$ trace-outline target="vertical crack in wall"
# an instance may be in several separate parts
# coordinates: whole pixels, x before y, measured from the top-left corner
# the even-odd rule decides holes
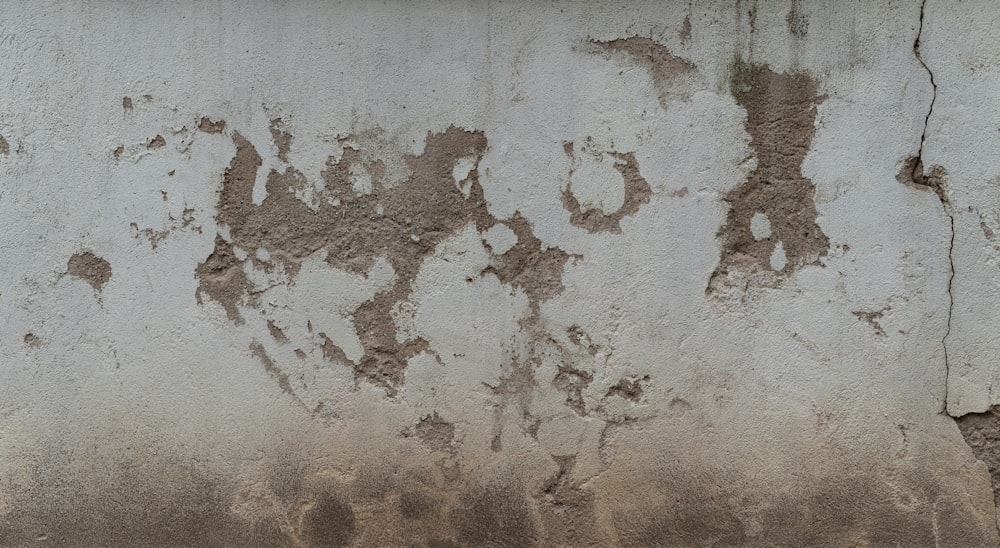
[[[947,283],[948,305],[945,332],[942,338],[942,344],[945,366],[945,387],[942,411],[947,412],[950,365],[947,342],[951,330],[954,301],[952,287],[955,274],[954,262],[955,220],[947,190],[944,170],[939,166],[934,166],[929,174],[924,172],[923,152],[928,130],[929,122],[933,112],[937,96],[937,87],[933,73],[921,54],[921,39],[924,27],[926,0],[922,0],[920,9],[918,30],[913,47],[914,55],[921,66],[927,72],[932,89],[932,97],[925,118],[917,155],[908,161],[907,165],[911,166],[910,178],[913,183],[933,189],[941,201],[944,213],[948,216],[950,233],[948,248],[949,273]]]

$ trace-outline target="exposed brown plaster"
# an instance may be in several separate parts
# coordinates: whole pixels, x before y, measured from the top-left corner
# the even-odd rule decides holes
[[[119,145],[119,146],[115,148],[112,152],[113,156],[116,160],[120,160],[121,157],[124,152],[124,145]]]
[[[203,303],[202,294],[206,295],[223,306],[229,319],[235,323],[242,324],[243,319],[238,310],[238,306],[252,286],[243,268],[243,263],[237,259],[233,251],[233,246],[220,237],[216,235],[215,248],[206,260],[197,266],[195,274],[199,281],[199,285],[196,291],[196,299],[199,304]]]
[[[6,138],[0,135],[0,154],[5,155],[10,155],[10,146]]]
[[[644,64],[649,71],[654,85],[658,92],[660,105],[665,108],[669,93],[669,85],[672,79],[679,75],[694,69],[694,65],[683,59],[674,55],[664,46],[649,38],[635,36],[607,41],[592,40],[593,43],[609,51],[617,51],[624,52],[635,58],[635,60]]]
[[[127,113],[131,112],[133,109],[133,102],[130,96],[124,96],[122,100],[122,106],[123,110]]]
[[[570,224],[583,228],[592,233],[603,232],[621,233],[620,222],[623,217],[634,215],[642,205],[648,203],[652,195],[652,189],[639,171],[638,163],[633,153],[605,152],[615,159],[614,167],[621,174],[624,184],[624,198],[622,206],[612,214],[606,214],[598,208],[583,210],[580,203],[572,192],[571,183],[568,181],[562,193],[562,202],[565,209],[570,212]],[[573,143],[568,143],[571,148]]]
[[[826,98],[818,94],[818,83],[805,73],[784,74],[776,73],[767,66],[750,64],[737,59],[732,68],[731,93],[747,113],[745,127],[751,137],[750,145],[757,159],[757,166],[744,183],[727,193],[724,199],[730,207],[726,222],[718,234],[722,242],[721,258],[709,284],[709,292],[733,270],[774,272],[770,259],[777,244],[781,242],[787,261],[778,273],[788,276],[807,264],[814,264],[828,252],[829,240],[816,222],[818,214],[814,200],[814,185],[800,170],[811,145],[815,130],[816,106]],[[771,235],[758,241],[751,232],[751,220],[756,213],[764,214],[770,222]]]
[[[166,145],[166,141],[162,136],[158,134],[152,139],[147,143],[146,148],[152,150],[160,148]]]
[[[202,117],[198,125],[198,129],[203,132],[212,134],[216,133],[220,133],[226,129],[226,122],[223,120],[214,121],[207,117]]]
[[[1000,508],[1000,406],[993,406],[983,413],[971,413],[955,419],[961,433],[977,459],[985,463],[990,472],[995,503]]]
[[[31,347],[36,348],[40,346],[41,342],[39,338],[32,333],[25,334],[23,339],[25,344]]]
[[[110,263],[106,260],[89,251],[81,253],[78,253],[71,256],[67,264],[67,274],[77,277],[85,281],[91,285],[95,291],[100,291],[103,287],[110,279],[112,275],[112,269]]]
[[[518,236],[518,243],[502,255],[494,257],[484,274],[494,274],[503,282],[519,287],[528,295],[533,307],[561,291],[562,268],[570,256],[555,248],[545,248],[520,214],[502,222],[489,213],[475,165],[466,179],[468,198],[456,184],[451,174],[457,162],[470,157],[478,161],[487,147],[484,134],[452,127],[442,133],[428,134],[423,155],[404,157],[412,176],[389,188],[382,179],[384,167],[379,160],[368,160],[344,138],[341,158],[331,158],[324,173],[326,191],[338,201],[322,200],[315,211],[296,197],[294,191],[309,184],[303,175],[292,167],[269,173],[266,184],[267,196],[259,206],[252,203],[253,188],[262,159],[251,144],[237,132],[232,135],[237,151],[224,175],[216,216],[217,222],[229,228],[230,242],[217,237],[215,252],[195,270],[200,283],[198,295],[205,294],[222,304],[231,320],[241,321],[237,306],[252,289],[233,250],[235,245],[249,252],[262,248],[294,278],[302,262],[318,251],[325,251],[328,264],[365,276],[379,257],[385,257],[395,272],[394,282],[357,308],[352,315],[364,352],[359,362],[352,362],[326,337],[322,350],[328,359],[346,362],[354,369],[356,378],[384,387],[389,395],[395,395],[408,360],[418,353],[431,351],[423,338],[399,342],[391,310],[409,297],[421,264],[437,244],[471,222],[481,232],[500,222],[507,225]],[[372,193],[358,193],[353,186],[354,171],[360,167],[372,174]]]
[[[278,342],[283,344],[289,342],[288,338],[285,334],[274,322],[275,321],[269,319],[267,322],[267,326],[272,337]]]

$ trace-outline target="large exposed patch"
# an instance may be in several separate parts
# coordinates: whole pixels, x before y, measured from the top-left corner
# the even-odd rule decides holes
[[[282,173],[272,170],[266,180],[267,197],[258,205],[253,204],[253,189],[262,160],[254,146],[238,132],[231,135],[237,151],[225,173],[218,203],[217,222],[228,228],[229,238],[217,237],[214,250],[196,269],[199,303],[205,295],[223,306],[230,320],[241,324],[240,305],[256,306],[257,291],[243,269],[247,260],[266,269],[278,264],[293,279],[305,259],[324,250],[329,265],[365,276],[380,257],[391,265],[395,274],[392,284],[353,310],[354,324],[365,354],[353,363],[328,338],[322,350],[329,358],[349,362],[357,377],[383,387],[392,396],[401,384],[407,359],[430,348],[423,338],[399,341],[391,310],[409,297],[422,262],[440,242],[471,223],[481,232],[497,224],[506,224],[519,240],[503,254],[495,255],[484,274],[492,274],[505,283],[521,288],[537,310],[538,303],[562,291],[562,269],[569,256],[558,248],[546,248],[534,234],[528,221],[518,214],[507,220],[497,220],[489,211],[478,178],[477,164],[488,146],[484,133],[451,127],[441,133],[427,135],[423,154],[403,157],[410,175],[401,181],[388,182],[386,164],[380,159],[373,159],[343,138],[340,158],[331,157],[323,174],[327,199],[311,205],[298,198],[295,192],[309,186],[303,174],[290,166]],[[274,131],[281,157],[285,159],[292,140],[284,129]],[[261,260],[259,250],[266,251],[267,261]],[[359,182],[359,172],[370,178]]]
[[[757,166],[744,183],[727,193],[724,199],[730,207],[726,223],[719,232],[722,243],[721,259],[709,283],[709,293],[727,285],[728,276],[738,270],[746,274],[766,272],[788,276],[806,264],[812,264],[827,253],[830,241],[816,222],[817,216],[812,182],[802,174],[801,167],[811,145],[815,132],[816,105],[826,98],[818,95],[817,82],[805,74],[779,74],[767,67],[738,61],[732,67],[731,93],[747,113],[745,127],[751,138],[750,145],[756,157]],[[751,229],[752,220],[758,215],[765,217],[770,227],[768,235]]]

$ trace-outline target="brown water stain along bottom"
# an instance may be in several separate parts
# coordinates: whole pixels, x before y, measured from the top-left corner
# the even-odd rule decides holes
[[[570,544],[577,546],[820,545],[833,541],[853,545],[933,545],[939,536],[967,546],[989,544],[991,532],[976,524],[974,503],[949,496],[931,471],[912,470],[899,477],[880,471],[862,473],[859,468],[830,470],[830,475],[771,489],[754,488],[740,472],[671,461],[655,469],[633,470],[621,466],[612,476],[582,485],[572,481],[573,457],[558,457],[559,473],[535,484],[523,477],[512,456],[507,464],[483,466],[475,475],[460,472],[478,468],[451,456],[434,457],[460,471],[455,474],[398,465],[372,466],[350,479],[310,469],[312,458],[274,465],[269,476],[247,488],[245,481],[213,475],[192,462],[182,465],[162,457],[133,457],[114,463],[49,463],[36,466],[25,479],[3,478],[3,492],[15,494],[0,501],[0,544],[62,546],[383,546],[524,546]]]

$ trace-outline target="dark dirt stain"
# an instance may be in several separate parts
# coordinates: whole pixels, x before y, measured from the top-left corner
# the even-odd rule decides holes
[[[690,17],[690,15],[686,15],[683,22],[681,29],[679,32],[679,37],[682,43],[687,42],[691,37],[692,27]]]
[[[25,344],[31,347],[36,348],[40,346],[41,342],[39,338],[32,333],[25,334],[23,339]]]
[[[330,495],[323,495],[306,511],[302,521],[302,536],[308,546],[327,546],[332,547],[350,545],[356,533],[355,515],[349,503],[336,496]]]
[[[905,160],[896,177],[897,181],[913,188],[932,191],[937,195],[942,203],[946,206],[950,203],[947,191],[947,172],[942,166],[936,165],[931,168],[930,173],[925,172],[922,160],[919,156],[911,156]]]
[[[130,96],[124,96],[122,100],[122,106],[123,110],[127,113],[131,112],[133,109],[133,102]]]
[[[147,143],[146,148],[152,150],[160,148],[166,145],[166,141],[162,136],[158,134],[152,139]]]
[[[606,392],[605,397],[617,396],[627,400],[637,402],[641,401],[644,392],[642,384],[649,382],[650,377],[647,375],[642,377],[628,377],[622,378]]]
[[[414,435],[423,443],[433,450],[443,452],[452,450],[452,444],[455,434],[455,428],[453,424],[443,420],[435,412],[422,418],[421,418],[413,428]]]
[[[633,153],[605,152],[615,159],[615,169],[621,174],[624,184],[624,198],[622,206],[612,214],[606,214],[598,208],[583,210],[579,202],[572,192],[571,183],[567,182],[566,186],[562,193],[562,202],[564,207],[570,214],[570,223],[574,226],[583,228],[591,233],[604,232],[621,233],[620,222],[623,217],[634,215],[642,205],[648,203],[653,193],[651,187],[640,173],[638,163]],[[573,147],[571,142],[568,147]]]
[[[266,352],[264,348],[260,343],[255,342],[250,345],[252,353],[260,359],[264,366],[266,372],[277,380],[279,386],[283,392],[290,395],[295,395],[290,383],[288,374],[281,370],[274,362]]]
[[[120,160],[121,157],[124,152],[124,146],[122,145],[117,146],[112,152],[113,156],[116,160]]]
[[[84,487],[75,475],[78,465],[63,464],[36,468],[31,482],[20,490],[11,504],[12,512],[0,519],[0,544],[7,546],[41,545],[61,547],[102,546],[292,546],[275,522],[246,520],[228,510],[230,493],[224,483],[193,467],[163,461],[154,457],[128,463],[104,462],[95,473],[100,475],[99,488]]]
[[[884,309],[877,311],[854,311],[851,313],[860,320],[864,321],[871,325],[877,335],[884,337],[888,336],[881,325],[879,320],[883,319],[884,313],[889,309]]]
[[[577,459],[576,455],[552,456],[559,468],[558,473],[544,483],[541,490],[535,497],[546,545],[577,546],[599,545],[604,534],[600,531],[597,522],[594,504],[594,494],[573,481],[571,475]]]
[[[227,123],[223,120],[214,121],[207,117],[203,117],[199,120],[198,129],[203,132],[212,134],[224,132]]]
[[[664,46],[649,38],[633,36],[631,37],[605,41],[590,40],[591,42],[609,51],[618,51],[627,53],[638,61],[644,64],[649,71],[655,86],[659,94],[659,102],[665,109],[667,99],[669,95],[669,85],[671,80],[678,75],[693,70],[694,65],[683,59],[674,55]],[[686,20],[689,31],[690,21]]]
[[[71,256],[67,264],[67,274],[82,279],[91,285],[95,291],[101,291],[103,287],[110,279],[112,275],[112,269],[110,263],[106,260],[89,251],[81,253],[78,253]]]
[[[965,503],[946,499],[935,481],[920,480],[913,472],[906,472],[910,477],[890,480],[875,473],[870,475],[854,470],[830,470],[829,475],[811,478],[811,482],[764,492],[745,488],[745,479],[738,474],[719,469],[685,470],[664,470],[649,480],[666,500],[629,513],[617,512],[615,523],[620,544],[630,546],[825,546],[832,544],[856,546],[936,546],[943,538],[957,546],[987,546],[993,533],[970,524],[967,512],[975,510]],[[894,489],[890,481],[904,481],[906,488],[901,492]],[[934,476],[928,469],[925,475]]]
[[[280,160],[287,162],[288,158],[287,155],[290,150],[293,137],[290,133],[284,131],[284,121],[280,118],[271,119],[269,128],[274,143],[278,151],[277,155]]]
[[[730,270],[771,271],[770,258],[778,242],[782,244],[787,260],[780,273],[790,275],[806,264],[817,264],[819,257],[826,256],[829,246],[828,238],[816,223],[817,213],[812,182],[802,175],[801,167],[811,145],[815,130],[816,106],[826,98],[818,95],[818,83],[805,73],[785,74],[775,73],[766,65],[756,65],[737,60],[732,67],[731,91],[735,99],[747,112],[745,127],[751,137],[750,146],[756,155],[757,166],[744,183],[727,193],[724,199],[730,207],[725,225],[720,229],[719,236],[722,241],[722,255],[708,287],[709,293],[714,289],[716,280],[725,280]],[[770,222],[771,236],[757,241],[751,231],[751,220],[756,212],[765,215]]]
[[[786,17],[786,22],[789,32],[795,37],[800,39],[805,38],[808,32],[809,23],[808,19],[800,10],[799,0],[793,0],[791,8]]]
[[[290,342],[288,338],[282,330],[275,324],[273,320],[267,320],[267,326],[271,335],[277,342],[281,343],[285,343]]]
[[[436,516],[440,513],[439,502],[420,490],[408,490],[401,493],[399,499],[399,504],[400,514],[407,519],[417,519]]]
[[[955,420],[966,442],[972,450],[976,458],[987,465],[991,477],[995,503],[1000,507],[1000,406],[993,406],[984,413],[970,413],[956,419]]]
[[[536,544],[538,539],[537,526],[533,519],[530,504],[522,486],[514,478],[507,474],[498,474],[487,482],[469,489],[460,498],[460,503],[451,514],[452,521],[459,533],[459,544],[464,546],[509,547],[530,546]]]
[[[429,133],[421,156],[407,155],[404,159],[412,175],[390,188],[382,178],[385,169],[381,161],[366,160],[362,153],[342,140],[342,156],[330,159],[324,172],[325,190],[337,201],[323,200],[315,211],[295,196],[295,190],[308,184],[303,175],[290,166],[282,173],[272,170],[266,179],[267,196],[259,206],[252,203],[253,188],[262,159],[252,145],[236,131],[232,136],[237,151],[225,173],[216,215],[217,222],[229,228],[231,241],[217,237],[215,251],[196,268],[199,300],[204,293],[221,304],[233,322],[242,322],[237,306],[248,295],[252,300],[251,286],[233,250],[235,246],[251,251],[263,248],[294,279],[302,261],[319,251],[327,251],[326,260],[331,266],[365,276],[380,256],[386,258],[396,274],[393,283],[353,311],[354,324],[365,353],[357,363],[351,362],[327,339],[324,343],[324,354],[350,364],[357,378],[381,386],[393,397],[402,383],[408,358],[431,349],[423,338],[399,342],[391,310],[410,296],[413,282],[424,259],[432,253],[436,245],[471,222],[480,232],[502,222],[518,236],[518,243],[501,256],[495,256],[483,274],[493,274],[503,282],[522,288],[536,309],[539,302],[561,291],[562,268],[570,256],[556,248],[545,248],[532,231],[528,221],[518,214],[506,221],[498,220],[488,211],[476,167],[488,144],[483,133],[451,127],[441,133]],[[455,183],[452,173],[458,161],[471,157],[476,161],[467,178],[468,196]],[[372,174],[372,193],[360,194],[353,189],[353,171],[359,165]]]

